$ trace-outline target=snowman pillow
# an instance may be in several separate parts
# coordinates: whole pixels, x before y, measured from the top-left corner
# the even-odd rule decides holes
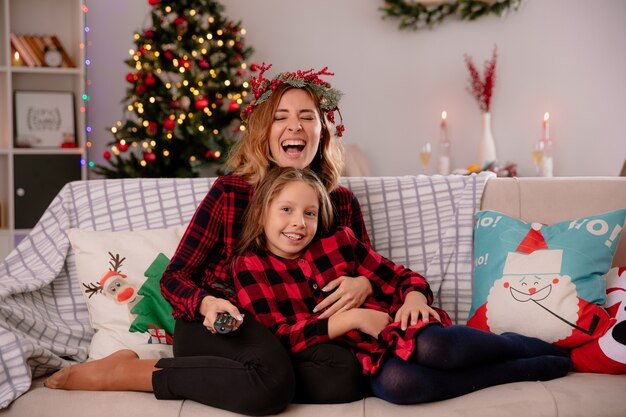
[[[606,297],[603,275],[609,271],[624,223],[626,209],[559,223],[549,226],[536,223],[530,224],[495,211],[481,211],[476,214],[474,238],[474,268],[472,305],[467,325],[499,334],[510,331],[538,338],[565,348],[572,348],[594,340],[605,333],[610,325],[609,315],[602,307]]]

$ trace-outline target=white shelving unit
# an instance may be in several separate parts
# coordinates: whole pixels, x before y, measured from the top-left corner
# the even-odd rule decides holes
[[[67,180],[86,178],[87,172],[84,162],[85,156],[85,114],[81,107],[85,90],[84,23],[83,0],[0,0],[0,241],[0,260],[4,258],[34,225],[36,215],[41,215],[54,196]],[[73,93],[74,101],[75,136],[78,147],[73,149],[49,148],[16,148],[14,138],[14,91],[68,91]],[[56,35],[77,67],[72,68],[29,67],[12,65],[10,37],[11,32],[19,34],[40,35]],[[65,170],[67,164],[79,164],[77,169]],[[24,212],[29,213],[26,219]]]

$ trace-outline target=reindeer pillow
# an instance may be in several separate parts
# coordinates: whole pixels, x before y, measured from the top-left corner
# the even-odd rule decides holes
[[[171,327],[154,317],[149,317],[146,312],[156,311],[152,305],[166,303],[164,299],[158,299],[158,281],[168,261],[173,255],[185,229],[182,225],[174,228],[137,231],[113,232],[90,231],[79,229],[70,229],[68,234],[75,256],[77,273],[88,307],[91,325],[96,331],[90,346],[89,359],[99,359],[121,349],[129,349],[134,351],[142,358],[156,358],[172,356],[171,343]],[[162,310],[168,310],[166,305]]]
[[[498,334],[509,331],[536,337],[565,348],[573,348],[596,339],[605,332],[610,324],[608,315],[602,307],[606,297],[603,276],[610,268],[626,216],[626,209],[615,211],[550,225],[530,224],[495,211],[483,211],[476,214],[474,237],[474,268],[472,305],[468,325]]]

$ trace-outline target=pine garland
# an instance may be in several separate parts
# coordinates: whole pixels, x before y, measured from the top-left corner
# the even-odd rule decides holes
[[[490,1],[482,0],[461,0],[447,1],[443,0],[439,3],[425,3],[403,0],[385,0],[385,5],[379,8],[383,13],[383,19],[390,18],[396,18],[400,20],[399,26],[399,30],[410,29],[416,30],[424,28],[432,28],[438,24],[442,23],[448,17],[453,16],[461,20],[474,20],[480,17],[493,14],[502,17],[510,10],[517,10],[525,0],[494,0]]]

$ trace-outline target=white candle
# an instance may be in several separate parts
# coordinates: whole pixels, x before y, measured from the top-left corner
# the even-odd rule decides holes
[[[447,112],[443,110],[441,114],[440,131],[439,149],[438,168],[438,173],[442,175],[446,175],[450,174],[450,144],[448,136],[447,123]]]
[[[544,140],[548,140],[549,138],[549,119],[550,117],[549,112],[545,112],[543,122],[543,132],[542,139]]]

